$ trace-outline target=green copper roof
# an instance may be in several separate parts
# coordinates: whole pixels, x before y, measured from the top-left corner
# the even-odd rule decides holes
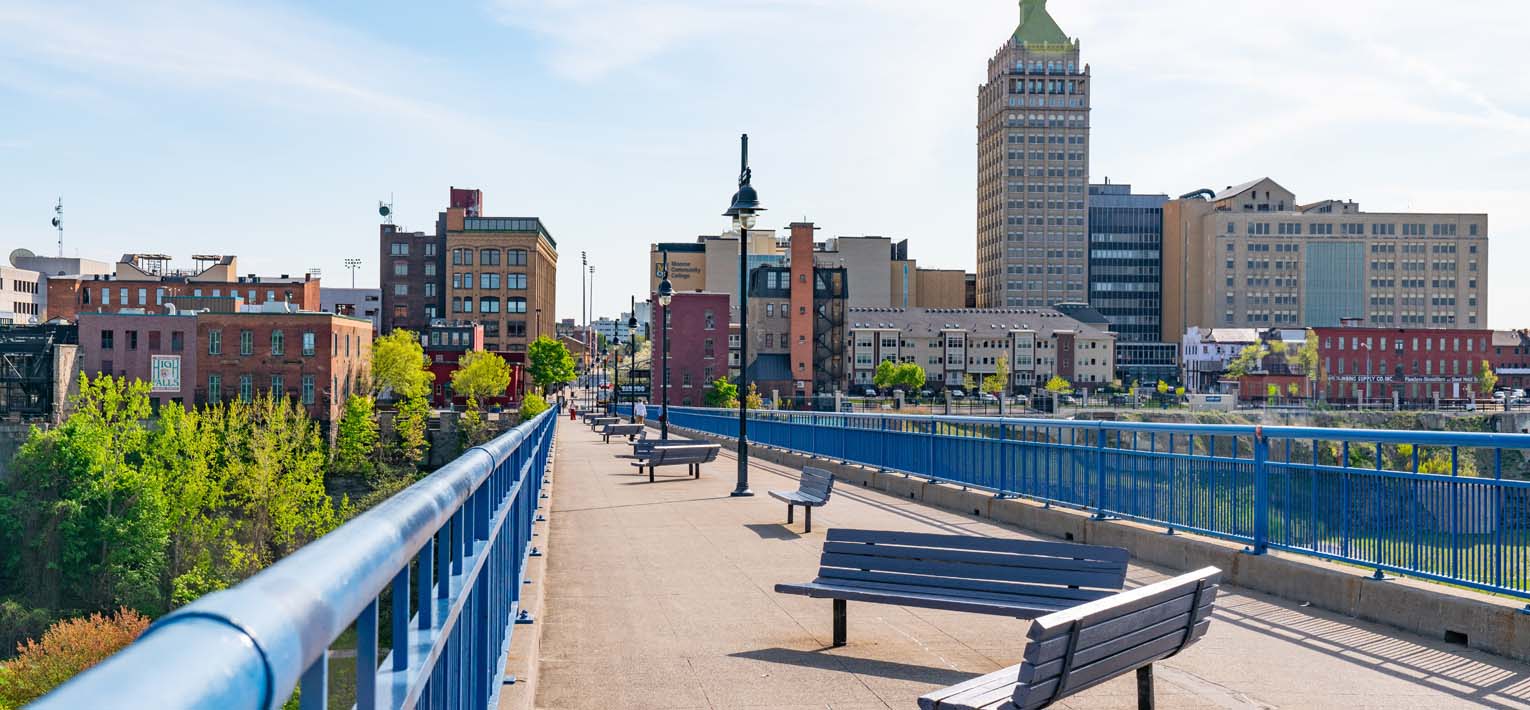
[[[1020,0],[1021,21],[1014,34],[1014,38],[1020,42],[1030,44],[1067,44],[1071,41],[1046,10],[1046,0]]]

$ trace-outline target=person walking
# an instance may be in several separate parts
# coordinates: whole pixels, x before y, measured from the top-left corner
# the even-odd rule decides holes
[[[646,404],[642,401],[637,401],[634,406],[634,415],[637,423],[644,424],[646,416]]]

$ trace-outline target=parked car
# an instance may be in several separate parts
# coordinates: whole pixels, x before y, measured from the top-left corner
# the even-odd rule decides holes
[[[950,390],[951,398],[957,399],[961,399],[965,397],[965,394],[963,390],[959,388],[954,388]]]
[[[1501,401],[1507,399],[1509,392],[1506,390],[1498,390],[1493,393],[1493,399]]]
[[[1015,395],[1013,398],[1013,403],[1019,406],[1028,406],[1030,402],[1029,398],[1025,395]]]
[[[1109,397],[1109,402],[1110,406],[1117,406],[1115,407],[1126,406],[1128,403],[1128,397],[1123,394],[1114,394]]]
[[[879,396],[877,390],[872,387],[867,387],[865,390],[865,396],[870,397],[875,397]]]
[[[929,389],[924,389],[919,392],[919,396],[922,398],[930,398],[934,396],[934,392]]]
[[[987,392],[983,392],[980,396],[983,401],[988,402],[998,402],[997,398],[994,394]]]
[[[1074,395],[1068,394],[1060,395],[1059,401],[1061,404],[1068,405],[1073,405],[1077,404],[1079,400]]]

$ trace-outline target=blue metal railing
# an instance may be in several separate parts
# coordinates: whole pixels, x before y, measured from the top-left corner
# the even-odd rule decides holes
[[[327,707],[330,645],[346,630],[357,627],[355,691],[357,708],[450,707],[484,708],[496,703],[512,630],[523,614],[519,602],[528,556],[539,554],[531,543],[558,412],[555,408],[486,444],[473,449],[416,484],[232,588],[212,593],[158,620],[135,643],[36,702],[35,708],[277,708],[301,685],[301,708]],[[392,650],[378,662],[380,595],[390,588]]]
[[[1255,555],[1274,548],[1392,572],[1530,599],[1530,481],[1504,477],[1505,467],[1525,471],[1530,435],[1089,421],[761,411],[752,413],[749,428],[751,442],[1017,497],[1092,511],[1096,516],[1129,519],[1246,543]],[[728,438],[738,434],[735,411],[672,407],[670,424]]]

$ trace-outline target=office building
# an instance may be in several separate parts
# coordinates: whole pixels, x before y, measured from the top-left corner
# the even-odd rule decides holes
[[[296,311],[280,304],[266,304],[235,313],[200,313],[195,316],[197,404],[233,400],[250,401],[259,392],[294,398],[332,433],[343,412],[345,401],[350,395],[367,392],[373,335],[369,320],[328,313]]]
[[[977,246],[976,303],[982,308],[1039,308],[1062,302],[1087,302],[1087,245],[1090,85],[1090,68],[1081,62],[1079,41],[1069,38],[1047,12],[1045,0],[1021,0],[1020,24],[988,62],[987,79],[978,89]]]
[[[501,353],[513,362],[523,362],[527,345],[541,335],[553,333],[556,310],[555,286],[557,257],[556,244],[540,220],[534,217],[495,218],[467,216],[465,207],[448,208],[445,225],[447,262],[451,275],[445,286],[448,309],[444,317],[453,320],[480,322],[484,327],[485,349]]]
[[[1116,354],[1119,378],[1126,384],[1137,382],[1178,381],[1177,344],[1162,341],[1161,263],[1162,209],[1167,195],[1133,193],[1130,184],[1112,184],[1107,180],[1105,184],[1089,185],[1089,304],[1105,316],[1118,337]]]
[[[675,292],[664,318],[667,325],[653,330],[653,374],[651,378],[649,402],[664,402],[664,378],[661,368],[666,361],[669,371],[669,394],[667,403],[679,406],[701,406],[712,381],[728,375],[727,357],[729,298],[726,293],[691,292]],[[666,338],[670,340],[668,354],[664,355]]]
[[[1328,200],[1298,205],[1293,193],[1267,177],[1217,191],[1204,190],[1167,202],[1164,207],[1163,271],[1163,338],[1176,338],[1190,327],[1335,327],[1348,319],[1358,319],[1366,326],[1380,327],[1481,329],[1486,323],[1488,284],[1488,219],[1486,214],[1368,213],[1353,201]]]
[[[321,311],[366,319],[372,322],[375,332],[382,333],[382,315],[383,311],[381,290],[377,288],[341,288],[321,287],[320,292]]]
[[[1025,393],[1042,387],[1055,375],[1069,381],[1077,389],[1096,389],[1111,383],[1115,372],[1115,334],[1104,327],[1083,322],[1056,309],[850,309],[846,316],[851,367],[848,389],[855,392],[872,385],[876,367],[881,361],[916,363],[925,369],[928,389],[959,388],[969,375],[976,385],[997,372],[999,359],[1004,359],[1010,371],[1009,391]]]

